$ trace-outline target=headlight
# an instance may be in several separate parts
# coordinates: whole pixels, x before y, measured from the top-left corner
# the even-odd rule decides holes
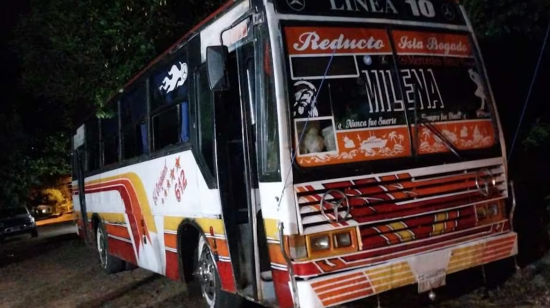
[[[501,200],[493,202],[486,204],[480,204],[476,205],[476,212],[477,218],[479,223],[485,224],[492,223],[500,219],[505,218],[505,209],[503,208],[503,204]]]
[[[322,235],[324,236],[312,237],[311,240],[311,247],[313,251],[317,251],[326,250],[330,248],[330,239],[328,235]]]
[[[352,245],[351,234],[348,232],[344,233],[335,234],[334,237],[335,248],[339,248],[348,247]]]
[[[477,215],[479,220],[485,219],[487,216],[487,210],[485,206],[480,206],[476,208]]]
[[[288,251],[292,259],[297,260],[309,258],[310,259],[323,258],[345,254],[356,252],[360,249],[360,244],[357,239],[357,227],[352,227],[354,228],[341,229],[320,233],[316,233],[305,235],[294,235],[288,236],[289,251]]]

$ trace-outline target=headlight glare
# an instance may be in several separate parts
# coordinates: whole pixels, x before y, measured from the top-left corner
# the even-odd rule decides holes
[[[348,247],[352,245],[351,234],[348,232],[344,233],[335,234],[334,237],[335,247],[338,248]]]
[[[317,251],[326,250],[330,248],[330,239],[328,235],[322,235],[324,236],[312,237],[311,240],[311,246],[312,250]]]
[[[489,205],[487,209],[487,213],[489,217],[493,217],[498,215],[499,213],[499,205],[497,203],[493,203]]]

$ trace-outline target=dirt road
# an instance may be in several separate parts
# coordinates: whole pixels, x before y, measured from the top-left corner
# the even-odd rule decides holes
[[[0,245],[0,308],[35,308],[44,307],[77,308],[105,308],[109,307],[132,308],[184,308],[199,307],[200,299],[191,297],[187,293],[183,284],[152,273],[142,269],[127,271],[114,275],[106,275],[101,271],[95,251],[85,246],[75,234],[72,222],[39,227],[39,238],[31,239],[25,237],[8,240]],[[420,308],[437,307],[441,308],[516,307],[550,307],[550,285],[547,281],[550,276],[550,257],[523,270],[512,277],[504,275],[507,281],[496,277],[505,272],[510,272],[511,266],[509,260],[487,268],[488,279],[498,281],[491,289],[484,288],[480,269],[475,269],[447,277],[447,286],[437,291],[439,301],[435,303],[428,302],[426,295],[416,295],[416,287],[412,286],[381,294],[381,303],[383,308]],[[347,308],[377,307],[376,298],[366,300],[345,306]]]
[[[197,299],[189,298],[186,293],[183,284],[175,282],[141,269],[123,272],[115,275],[106,275],[100,269],[95,252],[86,247],[74,233],[74,225],[70,224],[47,226],[39,228],[39,237],[35,239],[18,238],[6,241],[0,248],[0,308],[57,307],[87,307],[198,307]]]

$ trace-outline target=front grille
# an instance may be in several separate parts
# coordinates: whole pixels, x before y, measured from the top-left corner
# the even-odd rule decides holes
[[[335,182],[327,182],[296,185],[296,190],[302,229],[305,234],[358,225],[364,250],[385,247],[470,229],[478,225],[474,204],[484,201],[507,197],[505,170],[500,161],[490,160],[485,165],[479,164],[464,170],[464,164],[450,165],[445,167],[417,169],[408,173],[388,174]],[[324,195],[325,200],[334,202],[344,198],[343,193],[347,196],[351,209],[347,218],[345,218],[347,208],[343,204],[338,208],[339,222],[334,222],[334,211],[331,204],[325,203],[325,213],[329,213],[326,217],[321,214],[320,203]],[[486,183],[490,184],[487,191],[483,189]]]

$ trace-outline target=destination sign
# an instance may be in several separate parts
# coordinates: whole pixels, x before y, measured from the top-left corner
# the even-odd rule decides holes
[[[466,25],[462,15],[457,1],[445,0],[275,0],[276,9],[279,13],[320,16],[328,16],[366,18],[388,19],[436,23],[456,25]]]

